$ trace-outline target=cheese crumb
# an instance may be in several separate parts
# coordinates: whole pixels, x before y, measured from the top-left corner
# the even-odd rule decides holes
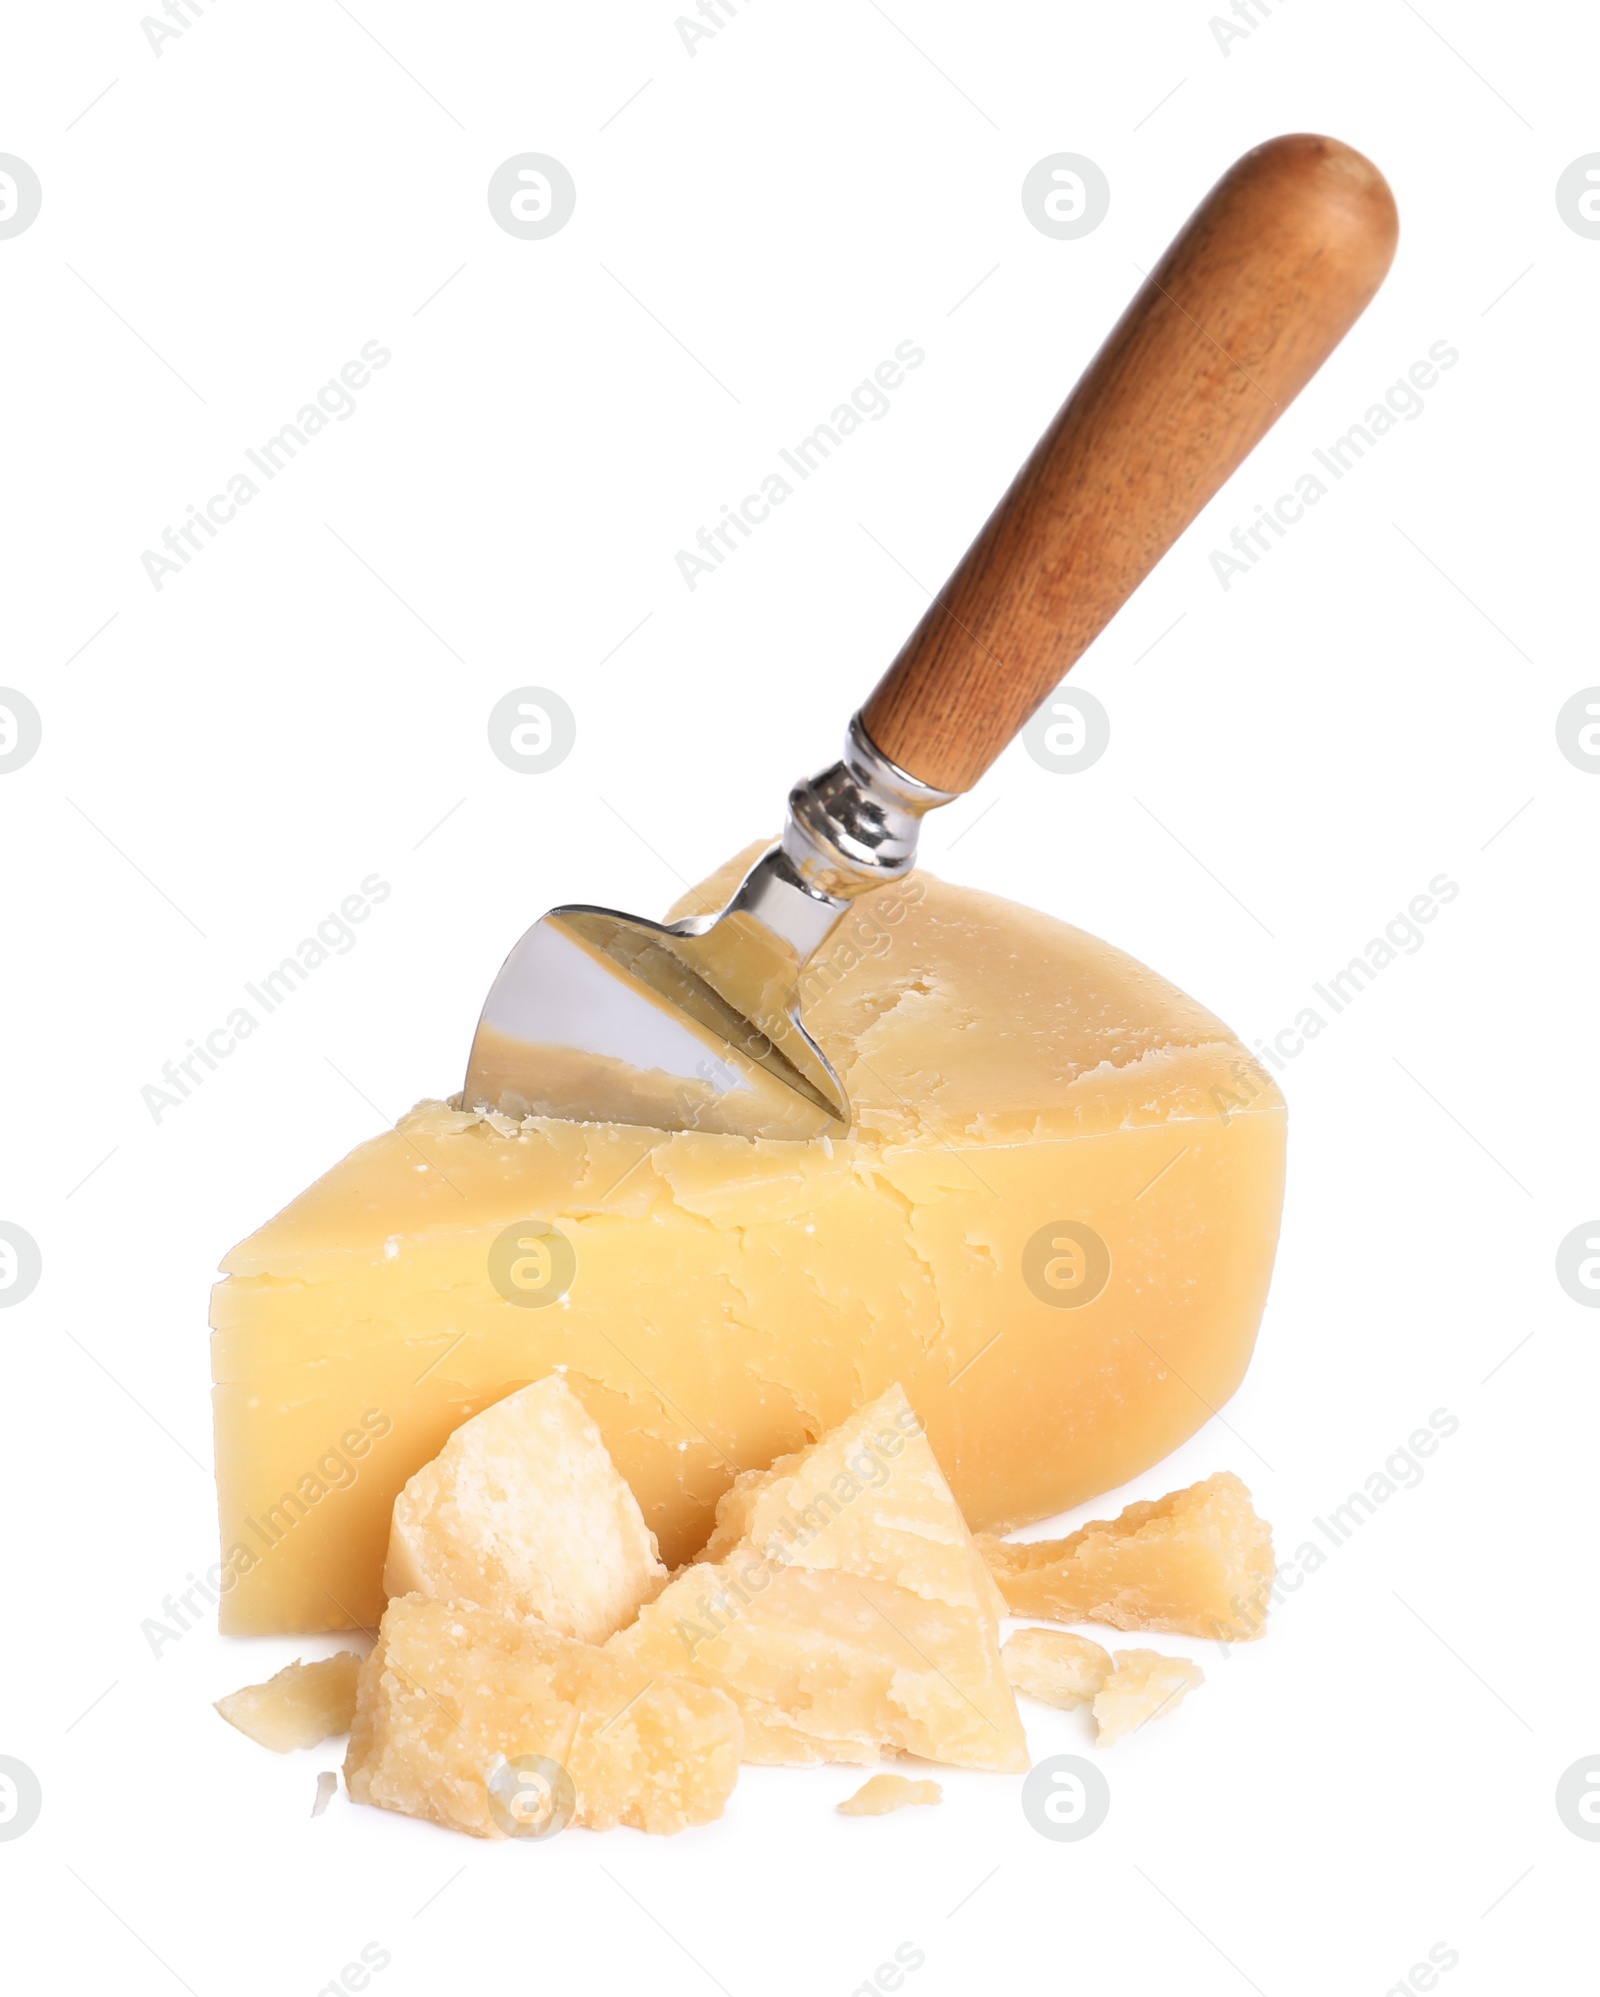
[[[229,1724],[266,1747],[282,1754],[349,1731],[355,1707],[357,1676],[361,1661],[357,1653],[342,1651],[329,1658],[308,1664],[296,1660],[262,1684],[247,1686],[215,1702],[215,1709]]]
[[[1090,1703],[1113,1671],[1112,1656],[1094,1641],[1068,1632],[1026,1628],[1013,1634],[1002,1647],[1002,1663],[1012,1687],[1042,1702],[1066,1710]]]
[[[883,1773],[871,1777],[853,1795],[836,1805],[838,1813],[853,1816],[880,1816],[910,1805],[935,1805],[942,1801],[942,1787],[933,1780],[910,1780],[897,1774]]]
[[[1112,1674],[1095,1695],[1092,1708],[1098,1729],[1095,1745],[1102,1748],[1116,1744],[1149,1721],[1175,1708],[1190,1691],[1205,1681],[1202,1669],[1189,1660],[1141,1649],[1116,1652]]]
[[[1239,1643],[1260,1636],[1264,1629],[1275,1564],[1270,1527],[1255,1513],[1247,1487],[1233,1473],[1222,1473],[1157,1500],[1130,1505],[1113,1521],[1093,1521],[1065,1539],[1021,1543],[980,1536],[978,1543],[1013,1614],[1069,1622],[1101,1622],[1125,1630],[1160,1630]]]

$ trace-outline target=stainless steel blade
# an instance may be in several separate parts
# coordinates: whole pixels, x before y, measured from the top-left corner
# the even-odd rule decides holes
[[[618,1121],[736,1135],[805,1139],[849,1126],[845,1089],[801,1019],[800,973],[856,897],[911,871],[921,815],[946,799],[887,763],[870,744],[856,717],[841,761],[792,791],[783,837],[759,859],[722,912],[667,924],[583,904],[555,907],[520,938],[491,987],[472,1046],[463,1100],[467,1106],[591,1121]]]

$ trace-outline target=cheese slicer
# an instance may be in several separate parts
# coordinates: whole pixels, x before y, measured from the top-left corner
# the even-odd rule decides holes
[[[842,759],[792,790],[783,829],[720,912],[665,924],[582,903],[554,907],[517,942],[490,990],[470,1052],[464,1107],[798,1140],[848,1129],[851,1109],[838,1077],[803,1022],[803,974],[857,898],[912,871],[922,816],[968,791],[1322,364],[1376,292],[1398,238],[1394,200],[1380,172],[1358,152],[1325,137],[1289,134],[1246,153],[1214,186],[1151,272],[961,561],[848,728]]]

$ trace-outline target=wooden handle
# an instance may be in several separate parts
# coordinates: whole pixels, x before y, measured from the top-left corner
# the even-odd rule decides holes
[[[1380,172],[1365,157],[1334,140],[1304,134],[1275,138],[1238,160],[1201,203],[1132,302],[964,557],[862,710],[866,731],[885,756],[925,784],[959,793],[973,784],[1317,370],[1372,298],[1392,259],[1399,227],[1392,195]]]

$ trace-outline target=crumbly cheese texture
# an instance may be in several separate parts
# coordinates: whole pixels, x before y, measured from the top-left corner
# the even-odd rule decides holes
[[[740,1478],[721,1503],[716,1531],[699,1561],[684,1569],[608,1649],[645,1670],[684,1672],[729,1691],[744,1715],[746,1760],[761,1762],[875,1762],[886,1749],[956,1765],[1005,1770],[1028,1766],[1024,1733],[999,1659],[998,1634],[1003,1605],[903,1390],[895,1387],[802,1454]]]
[[[1204,1682],[1204,1671],[1189,1660],[1142,1649],[1115,1652],[1112,1672],[1094,1696],[1092,1710],[1097,1726],[1096,1747],[1105,1748],[1116,1744],[1150,1721],[1171,1712],[1194,1689]]]
[[[670,1566],[695,1553],[733,1476],[804,1446],[901,1381],[974,1527],[1004,1532],[1114,1489],[1168,1454],[1230,1397],[1247,1366],[1269,1282],[1282,1196],[1285,1118],[1278,1091],[1219,1020],[1150,970],[1080,930],[998,898],[920,875],[858,901],[805,979],[804,1016],[845,1082],[855,1117],[847,1137],[788,1143],[608,1123],[475,1117],[431,1101],[356,1150],[229,1255],[212,1307],[215,1426],[223,1557],[222,1627],[234,1631],[340,1628],[377,1621],[393,1498],[467,1418],[559,1367],[596,1424]],[[572,1248],[571,1284],[506,1297],[491,1255],[535,1220]],[[1104,1285],[1089,1296],[1057,1229],[1064,1221],[1095,1232],[1110,1257]],[[705,906],[732,884],[731,867],[702,893]]]
[[[297,1660],[263,1683],[245,1687],[215,1702],[215,1710],[236,1729],[280,1754],[349,1732],[356,1704],[360,1656],[344,1650],[328,1658],[307,1664]]]
[[[1067,1538],[1016,1543],[980,1536],[979,1544],[1013,1615],[1105,1623],[1119,1629],[1168,1631],[1239,1643],[1263,1634],[1275,1565],[1270,1526],[1255,1513],[1248,1488],[1233,1473],[1221,1473],[1159,1499],[1131,1504],[1113,1520],[1092,1522]]]
[[[391,1597],[417,1592],[442,1601],[461,1600],[520,1619],[535,1619],[563,1635],[596,1645],[628,1622],[667,1577],[634,1496],[615,1469],[597,1426],[558,1373],[512,1394],[462,1425],[435,1459],[411,1477],[395,1502],[383,1584]]]
[[[881,1816],[909,1806],[927,1806],[942,1803],[941,1784],[931,1780],[913,1780],[893,1773],[880,1773],[871,1777],[849,1797],[836,1806],[838,1813],[850,1816]]]
[[[1111,1655],[1093,1640],[1065,1631],[1029,1629],[1014,1632],[1002,1646],[1002,1665],[1013,1688],[1042,1702],[1066,1710],[1090,1703],[1114,1670]]]
[[[490,1784],[505,1765],[533,1756],[564,1770],[573,1790],[572,1824],[598,1830],[624,1823],[648,1832],[671,1833],[718,1817],[738,1777],[741,1733],[737,1707],[716,1688],[632,1669],[627,1661],[542,1627],[485,1610],[409,1596],[390,1602],[379,1629],[379,1643],[361,1670],[359,1696],[344,1772],[350,1797],[488,1839],[516,1834],[491,1804]]]

